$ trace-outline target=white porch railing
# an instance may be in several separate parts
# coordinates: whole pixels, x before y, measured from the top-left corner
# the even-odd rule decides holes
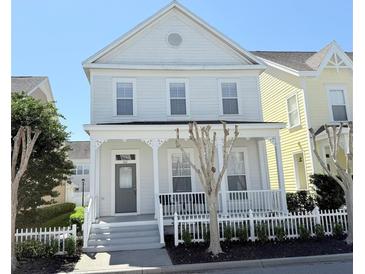
[[[84,211],[84,215],[83,234],[83,247],[87,248],[88,239],[90,234],[92,223],[95,221],[96,217],[96,204],[92,197],[91,199],[90,197],[88,206]]]
[[[218,212],[223,214],[228,213],[241,213],[248,212],[250,209],[254,212],[279,212],[284,211],[281,194],[280,190],[252,190],[248,191],[229,191],[224,194],[220,193],[219,198]],[[163,209],[163,217],[173,217],[175,212],[179,215],[188,215],[207,214],[208,212],[206,197],[204,192],[182,192],[178,193],[159,193],[159,201]],[[226,199],[221,199],[222,195],[226,195]],[[223,207],[223,200],[225,200],[226,207]],[[226,208],[227,212],[223,212],[223,208]]]

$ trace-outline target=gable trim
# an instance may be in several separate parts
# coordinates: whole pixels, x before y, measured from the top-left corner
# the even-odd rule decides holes
[[[179,3],[173,1],[168,5],[160,10],[156,13],[142,22],[132,29],[96,53],[82,62],[82,66],[87,67],[85,66],[94,62],[101,57],[129,39],[136,34],[157,20],[171,10],[175,8],[187,16],[195,22],[200,25],[208,31],[212,33],[215,37],[219,39],[237,53],[239,57],[254,64],[252,65],[260,65],[265,66],[256,56],[241,47],[236,43],[214,28],[197,16],[195,15]]]

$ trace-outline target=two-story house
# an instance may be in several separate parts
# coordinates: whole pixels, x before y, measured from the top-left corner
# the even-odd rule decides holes
[[[342,121],[352,121],[353,78],[352,63],[352,52],[344,52],[334,40],[318,52],[253,52],[269,67],[260,76],[260,81],[264,121],[278,121],[287,123],[287,127],[280,131],[282,145],[281,149],[286,190],[291,192],[310,189],[309,175],[316,173],[323,173],[322,168],[312,151],[312,142],[308,129],[312,128],[319,134],[317,138],[317,146],[327,164],[332,168],[329,159],[329,146],[326,133],[323,128],[324,124],[338,123]],[[277,184],[277,176],[274,147],[268,142],[267,147],[271,183],[274,188]],[[344,164],[347,149],[348,128],[344,128],[340,144],[339,161]]]
[[[222,148],[222,120],[226,121],[231,131],[237,124],[239,128],[239,138],[233,149],[220,194],[220,211],[224,213],[256,211],[286,211],[285,191],[282,167],[279,130],[285,127],[283,123],[263,121],[259,83],[259,77],[267,66],[253,54],[245,50],[175,1],[83,62],[83,67],[90,84],[91,107],[90,124],[83,126],[90,137],[90,200],[85,228],[86,234],[84,245],[89,250],[116,250],[155,247],[163,244],[163,237],[144,239],[142,244],[140,239],[121,239],[121,232],[112,241],[104,238],[99,232],[109,229],[111,233],[118,231],[117,227],[133,231],[146,229],[151,233],[161,229],[159,218],[163,218],[165,224],[170,224],[174,214],[194,214],[207,213],[204,194],[198,178],[175,144],[176,128],[180,128],[180,135],[192,161],[198,163],[198,154],[188,137],[188,122],[195,121],[201,125],[210,124],[217,133],[217,166],[221,166],[223,161]],[[265,143],[268,139],[272,142],[277,152],[277,168],[280,184],[279,188],[270,190]],[[139,237],[147,237],[146,233]]]

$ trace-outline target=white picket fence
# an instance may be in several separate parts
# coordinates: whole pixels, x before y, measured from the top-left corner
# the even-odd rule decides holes
[[[240,214],[218,215],[218,220],[220,239],[224,241],[224,227],[229,226],[232,231],[232,240],[238,240],[238,229],[246,228],[248,240],[255,241],[257,237],[255,229],[258,225],[263,225],[267,227],[267,234],[269,239],[276,239],[275,227],[283,227],[287,239],[299,238],[299,227],[302,225],[309,231],[311,236],[314,236],[314,228],[316,224],[321,224],[326,235],[332,235],[335,224],[340,224],[345,232],[347,232],[347,213],[346,209],[330,210],[326,210],[320,211],[317,207],[311,212],[302,212],[285,214],[283,213],[271,213],[255,214],[250,210],[248,214]],[[180,216],[175,212],[174,219],[174,238],[175,246],[183,242],[183,233],[186,231],[190,233],[192,242],[200,242],[204,241],[204,236],[209,230],[209,215],[205,214],[201,215],[184,215]]]
[[[45,244],[50,244],[54,239],[57,243],[58,249],[58,253],[65,253],[65,240],[68,238],[74,238],[76,246],[76,237],[77,235],[76,224],[71,225],[73,226],[67,227],[54,227],[44,228],[16,229],[15,238],[16,243],[23,242],[27,240],[37,240]]]

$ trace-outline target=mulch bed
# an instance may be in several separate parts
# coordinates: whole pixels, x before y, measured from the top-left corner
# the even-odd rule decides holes
[[[43,258],[25,259],[18,261],[18,267],[14,273],[18,274],[25,273],[38,273],[42,274],[49,273],[68,272],[72,272],[77,262],[81,258],[78,254],[77,256],[55,256],[47,258]]]
[[[251,242],[247,242],[243,243],[238,241],[226,242],[222,242],[221,245],[224,253],[216,256],[206,252],[208,245],[205,243],[195,243],[188,246],[180,244],[180,245],[176,247],[174,246],[173,237],[168,236],[166,239],[166,248],[173,264],[185,264],[228,261],[247,260],[290,257],[320,255],[346,253],[352,253],[352,245],[347,245],[343,240],[339,240],[331,237],[327,237],[321,240],[311,239],[306,241],[298,240],[288,240],[281,242],[269,242],[265,243]]]

